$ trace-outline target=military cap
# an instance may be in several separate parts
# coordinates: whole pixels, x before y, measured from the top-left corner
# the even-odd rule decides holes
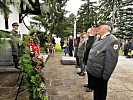
[[[17,22],[15,22],[11,25],[14,26],[19,26]]]
[[[108,25],[108,26],[112,27],[112,23],[111,22],[101,21],[100,21],[98,25],[99,26],[104,25]]]

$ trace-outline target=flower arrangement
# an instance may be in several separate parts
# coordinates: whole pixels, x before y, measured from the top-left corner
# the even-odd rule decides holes
[[[30,50],[26,47],[24,47],[23,52],[23,54],[21,58],[19,64],[20,62],[20,67],[22,70],[23,75],[25,80],[26,85],[28,89],[28,91],[30,94],[29,99],[32,100],[48,100],[48,95],[46,91],[46,79],[44,75],[45,73],[44,69],[43,71],[44,66],[43,57],[38,56],[36,57],[31,58],[30,54]]]

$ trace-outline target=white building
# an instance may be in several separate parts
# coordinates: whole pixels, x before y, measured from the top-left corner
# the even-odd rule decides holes
[[[10,11],[11,9],[12,13],[11,12],[8,19],[8,23],[9,29],[5,29],[5,20],[3,15],[1,13],[0,16],[0,30],[12,31],[10,30],[12,30],[12,23],[17,22],[19,23],[19,13],[17,7],[11,5],[10,7]],[[28,34],[29,32],[29,31],[22,22],[21,24],[20,22],[18,32],[20,32],[20,34]],[[29,23],[29,22],[28,21],[28,23]]]

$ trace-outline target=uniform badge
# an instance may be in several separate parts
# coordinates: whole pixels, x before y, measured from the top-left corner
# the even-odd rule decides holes
[[[96,54],[97,57],[100,53],[100,51],[97,51]]]
[[[114,44],[114,50],[117,50],[118,48],[118,44]]]

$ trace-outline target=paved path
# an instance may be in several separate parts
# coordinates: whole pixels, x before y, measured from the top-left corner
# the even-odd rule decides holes
[[[85,76],[83,77],[79,76],[76,74],[79,70],[74,67],[74,65],[62,65],[60,61],[62,55],[58,55],[60,54],[53,56],[51,56],[46,64],[46,69],[45,67],[46,72],[45,74],[48,81],[48,85],[47,86],[48,88],[49,100],[93,100],[93,93],[88,93],[84,92],[85,90],[85,88],[83,86],[84,83],[85,85],[87,81],[87,77]],[[108,93],[108,95],[107,100],[133,100],[133,62],[130,61],[133,61],[133,60],[124,58],[125,57],[120,57],[119,60],[119,62],[116,69],[111,78],[109,82]]]
[[[74,65],[62,65],[60,61],[62,55],[58,53],[54,56],[50,56],[49,59],[46,64],[45,71],[46,69],[45,73],[47,80],[47,88],[49,96],[49,100],[93,100],[92,98],[93,94],[84,92],[85,88],[84,89],[83,84],[87,83],[87,81],[86,76],[83,77],[79,76],[76,74],[79,70],[74,67]],[[108,95],[107,100],[133,100],[133,59],[127,59],[124,57],[120,57],[119,60],[117,67],[110,80],[109,83],[108,91]],[[17,77],[18,79],[18,73],[0,73],[0,100],[15,100],[15,96],[17,91],[18,86],[18,82]],[[28,100],[28,92],[25,91],[21,93],[20,92],[18,100]]]

